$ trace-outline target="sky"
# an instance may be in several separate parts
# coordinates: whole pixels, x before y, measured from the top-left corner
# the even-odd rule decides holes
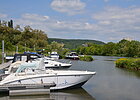
[[[5,20],[7,21],[12,19],[14,22],[14,26],[19,25],[23,28],[24,27],[28,25],[35,29],[43,30],[47,35],[50,38],[74,39],[84,39],[97,40],[105,42],[118,42],[124,38],[131,38],[129,39],[140,41],[140,0],[0,0],[0,20]]]

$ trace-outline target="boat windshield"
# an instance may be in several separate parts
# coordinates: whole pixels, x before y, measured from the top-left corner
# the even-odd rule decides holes
[[[38,63],[39,62],[30,63],[26,63],[26,62],[22,64],[21,64],[17,70],[16,69],[16,73],[24,72],[24,70],[28,68],[35,69],[37,67]]]
[[[45,65],[44,64],[44,60],[42,59],[38,59],[38,61],[29,62],[25,62],[20,65],[17,70],[16,73],[24,72],[26,68],[27,69],[39,69],[43,70],[43,69]]]
[[[12,67],[10,71],[10,73],[15,73],[16,72],[18,68],[16,68]]]
[[[26,61],[27,60],[27,56],[17,56],[15,59],[15,61]]]

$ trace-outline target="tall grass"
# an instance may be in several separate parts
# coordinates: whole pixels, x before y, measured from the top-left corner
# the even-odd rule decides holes
[[[78,58],[82,61],[93,61],[94,60],[92,56],[84,55],[85,56],[81,56]]]
[[[140,70],[140,58],[121,58],[115,61],[116,67],[124,68],[136,70]]]

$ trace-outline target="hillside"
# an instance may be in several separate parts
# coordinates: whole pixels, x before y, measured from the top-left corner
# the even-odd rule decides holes
[[[81,44],[90,43],[101,44],[101,45],[106,43],[100,41],[94,40],[90,40],[76,39],[64,39],[52,38],[48,38],[48,42],[49,44],[54,41],[56,41],[56,42],[65,44],[65,46],[63,47],[73,49],[78,48],[76,47],[83,45]]]

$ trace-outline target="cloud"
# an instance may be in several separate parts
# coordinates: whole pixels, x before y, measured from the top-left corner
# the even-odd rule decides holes
[[[0,13],[0,18],[6,18],[8,16],[5,14]]]
[[[86,38],[90,37],[90,34],[86,34],[86,33],[90,33],[94,31],[92,30],[96,30],[97,26],[93,24],[88,23],[88,22],[72,21],[60,21],[56,19],[51,18],[48,16],[47,15],[47,20],[44,20],[44,16],[39,15],[35,14],[31,14],[27,13],[29,14],[24,14],[18,19],[14,19],[15,21],[15,25],[20,25],[22,27],[26,26],[27,25],[28,25],[35,29],[40,29],[46,32],[46,33],[49,37],[66,38]]]
[[[22,26],[29,25],[33,28],[36,29],[40,29],[44,31],[45,31],[48,36],[48,37],[63,38],[70,38],[89,39],[93,39],[100,40],[105,42],[109,42],[111,41],[115,42],[120,40],[123,38],[128,37],[133,39],[140,40],[139,38],[140,36],[140,7],[131,7],[127,8],[113,7],[106,7],[104,10],[93,14],[92,19],[94,22],[94,23],[82,20],[78,21],[74,20],[63,20],[53,19],[52,17],[39,15],[37,14],[23,14],[20,19],[15,19],[15,24],[18,24]]]
[[[139,36],[140,30],[140,8],[138,7],[121,8],[119,7],[106,7],[104,10],[104,11],[99,12],[95,14],[93,14],[93,19],[97,21],[96,25],[102,30],[96,32],[102,34],[103,34],[110,37],[110,39],[115,39],[115,37],[117,41],[118,37],[120,39],[122,39],[122,37],[129,37],[134,39],[138,39],[137,37]]]
[[[104,2],[109,2],[109,0],[104,0]]]
[[[51,4],[52,9],[53,9],[59,12],[66,13],[69,15],[74,15],[82,13],[86,5],[85,3],[80,1],[81,0],[53,0],[53,2]]]
[[[45,21],[49,19],[49,16],[41,16],[36,14],[32,14],[26,13],[27,14],[23,14],[22,17],[24,19],[34,20],[41,21]]]

